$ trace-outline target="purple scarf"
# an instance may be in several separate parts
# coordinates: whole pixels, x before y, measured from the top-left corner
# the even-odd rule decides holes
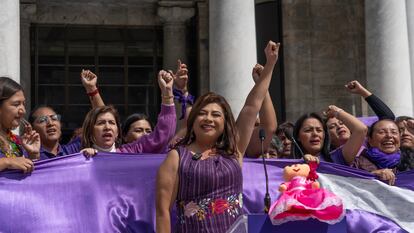
[[[366,157],[370,159],[377,167],[382,169],[387,168],[393,168],[399,163],[400,159],[401,156],[400,151],[390,154],[385,153],[374,147],[373,147],[366,149]]]

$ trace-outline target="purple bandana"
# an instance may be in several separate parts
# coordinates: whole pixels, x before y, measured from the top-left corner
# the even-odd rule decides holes
[[[184,119],[184,118],[186,111],[187,103],[191,104],[192,106],[194,103],[195,97],[190,94],[189,94],[186,96],[185,97],[183,92],[175,88],[173,89],[174,99],[181,103],[182,106],[181,111],[181,115],[179,119],[180,120]]]

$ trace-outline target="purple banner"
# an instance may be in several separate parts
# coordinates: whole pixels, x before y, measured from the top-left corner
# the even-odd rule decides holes
[[[155,179],[157,170],[166,155],[141,155],[101,153],[94,158],[87,160],[81,154],[76,154],[38,162],[32,174],[26,176],[20,172],[8,171],[0,173],[0,232],[133,232],[154,232],[155,226]],[[246,159],[243,166],[244,176],[244,208],[246,213],[262,213],[265,187],[263,166],[260,160]],[[392,229],[396,232],[404,232],[392,221],[380,216],[362,211],[348,211],[347,216],[348,232],[375,232],[375,230]],[[271,198],[274,202],[279,194],[277,190],[282,180],[282,167],[298,161],[286,160],[269,160],[268,165]],[[358,178],[373,179],[372,175],[366,172],[335,164],[322,163],[318,172]],[[413,172],[400,173],[397,179],[397,185],[414,190]]]

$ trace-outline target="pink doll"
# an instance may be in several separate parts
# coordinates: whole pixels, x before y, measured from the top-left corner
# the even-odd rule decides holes
[[[279,186],[279,190],[281,193],[278,200],[270,206],[269,215],[271,220],[274,225],[279,225],[285,222],[300,220],[305,220],[310,218],[314,218],[326,223],[333,224],[341,221],[345,213],[345,211],[341,199],[329,191],[320,187],[319,182],[315,181],[317,179],[317,175],[315,171],[317,166],[317,162],[310,162],[310,165],[306,164],[296,164],[284,167],[284,180],[286,181]]]

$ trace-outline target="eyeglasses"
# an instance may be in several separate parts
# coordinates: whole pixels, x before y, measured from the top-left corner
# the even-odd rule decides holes
[[[57,114],[52,114],[54,115],[49,115],[39,116],[36,120],[36,121],[38,124],[49,123],[49,118],[52,121],[60,121],[61,119],[61,115]]]

